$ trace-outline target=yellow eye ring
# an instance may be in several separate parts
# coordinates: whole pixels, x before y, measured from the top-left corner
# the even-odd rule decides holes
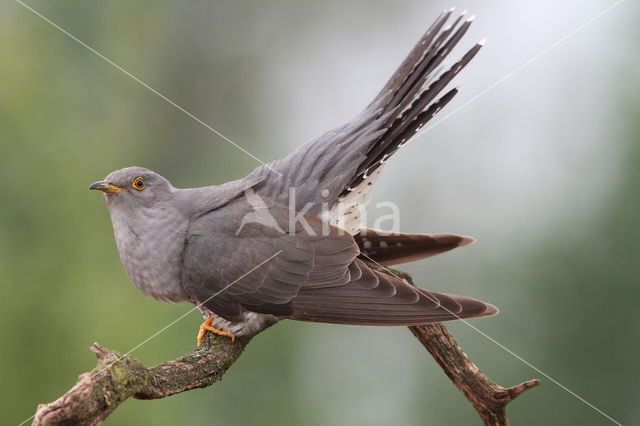
[[[144,189],[145,187],[145,182],[143,178],[142,177],[138,177],[133,180],[132,185],[133,188],[140,191]]]

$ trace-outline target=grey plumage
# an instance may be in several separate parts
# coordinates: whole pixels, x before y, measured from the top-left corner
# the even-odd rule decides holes
[[[141,292],[157,299],[174,302],[188,301],[202,306],[203,312],[217,314],[216,327],[238,334],[255,332],[282,318],[333,323],[368,325],[412,325],[437,321],[494,315],[497,308],[475,299],[432,292],[411,286],[400,278],[382,273],[366,265],[363,255],[388,266],[420,259],[472,242],[469,238],[452,235],[384,234],[370,229],[365,236],[358,223],[358,213],[370,188],[387,160],[458,93],[456,88],[437,98],[448,83],[473,57],[481,47],[477,44],[449,70],[435,77],[434,72],[472,23],[460,17],[449,27],[444,26],[451,14],[449,10],[443,13],[430,28],[372,103],[353,121],[337,128],[306,144],[284,159],[258,168],[245,178],[217,186],[188,189],[174,188],[166,179],[147,169],[135,167],[115,171],[90,187],[104,191],[121,260],[130,278]]]

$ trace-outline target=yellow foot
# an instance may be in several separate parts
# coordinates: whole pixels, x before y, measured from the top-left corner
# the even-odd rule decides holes
[[[211,325],[215,316],[211,315],[209,317],[200,327],[197,339],[197,344],[199,348],[200,345],[203,338],[207,331],[211,331],[219,335],[226,336],[231,338],[232,342],[235,340],[235,336],[231,332],[220,330],[216,328]]]

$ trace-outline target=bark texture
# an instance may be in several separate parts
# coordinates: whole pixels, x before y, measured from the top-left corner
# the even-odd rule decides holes
[[[485,425],[498,426],[510,425],[506,415],[506,405],[525,391],[538,385],[540,381],[536,379],[530,380],[509,388],[504,388],[494,383],[485,375],[478,368],[462,350],[442,323],[436,323],[409,327],[412,332],[425,347],[456,386],[472,404],[482,419]]]
[[[233,344],[229,338],[208,333],[204,337],[201,347],[176,359],[148,368],[135,358],[107,349],[95,342],[90,348],[98,359],[97,366],[92,370],[80,375],[76,384],[66,393],[55,401],[48,404],[40,404],[37,408],[33,425],[98,425],[123,402],[130,397],[141,399],[156,399],[197,388],[203,388],[211,385],[220,379],[231,365],[238,359],[251,338],[237,338]]]

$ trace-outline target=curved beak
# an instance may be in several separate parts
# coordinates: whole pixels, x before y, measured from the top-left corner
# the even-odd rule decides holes
[[[105,193],[113,193],[122,190],[126,190],[126,188],[118,187],[109,183],[110,182],[104,181],[99,181],[94,183],[89,186],[89,190],[99,190]]]

